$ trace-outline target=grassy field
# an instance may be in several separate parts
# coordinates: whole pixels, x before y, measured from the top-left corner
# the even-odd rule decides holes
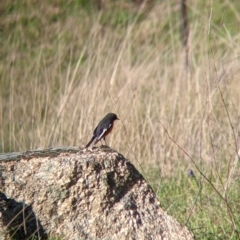
[[[189,67],[185,66],[185,52],[182,45],[180,9],[179,1],[148,1],[145,5],[138,1],[88,1],[80,0],[64,1],[60,0],[42,1],[4,1],[0,3],[0,148],[2,152],[17,151],[58,146],[84,146],[90,139],[94,128],[98,122],[107,112],[115,112],[121,120],[116,124],[112,134],[107,140],[110,145],[128,158],[146,178],[158,195],[164,209],[192,230],[197,239],[240,239],[240,178],[239,161],[240,139],[239,119],[240,115],[240,58],[240,2],[227,0],[213,1],[189,1]]]

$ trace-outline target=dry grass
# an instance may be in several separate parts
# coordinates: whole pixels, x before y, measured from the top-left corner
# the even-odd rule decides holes
[[[196,215],[189,206],[195,206],[195,198],[199,188],[192,183],[186,184],[188,170],[192,169],[203,186],[207,188],[206,196],[213,195],[213,199],[218,198],[217,208],[221,206],[229,226],[229,237],[238,227],[234,226],[239,215],[232,219],[226,201],[230,189],[239,186],[239,165],[238,167],[240,102],[239,87],[240,72],[239,67],[239,33],[234,30],[239,23],[240,15],[231,2],[222,0],[222,6],[227,6],[234,19],[233,25],[227,21],[227,11],[223,11],[219,23],[215,18],[221,12],[218,5],[213,1],[208,11],[197,3],[191,3],[191,20],[189,42],[190,69],[186,69],[180,35],[179,9],[177,5],[163,2],[156,4],[143,17],[141,8],[134,10],[128,24],[105,24],[105,10],[89,15],[83,10],[62,13],[59,5],[42,5],[38,8],[29,5],[31,12],[29,17],[24,16],[24,11],[15,11],[4,19],[4,26],[10,26],[8,30],[9,36],[5,36],[2,51],[5,60],[1,62],[0,99],[0,118],[2,151],[15,151],[58,146],[74,145],[81,146],[85,145],[91,137],[92,131],[100,119],[108,112],[115,112],[121,120],[116,124],[113,132],[108,139],[108,143],[132,161],[154,186],[158,186],[172,176],[183,189],[179,196],[191,196],[183,222],[190,216]],[[223,198],[220,197],[204,177],[205,175]],[[11,31],[11,25],[16,21],[20,22]],[[236,205],[229,199],[233,212]],[[212,215],[216,210],[211,202]],[[203,213],[210,211],[209,208],[204,207]],[[51,21],[54,15],[61,17]],[[196,170],[196,165],[203,174]],[[31,20],[22,21],[24,17]],[[164,128],[169,132],[170,139]],[[181,180],[185,179],[183,187]]]

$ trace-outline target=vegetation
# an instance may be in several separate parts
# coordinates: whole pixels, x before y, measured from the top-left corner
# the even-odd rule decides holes
[[[240,77],[239,64],[239,47],[240,2],[227,0],[215,1],[189,1],[189,68],[185,64],[180,30],[181,25],[179,1],[137,1],[98,1],[70,0],[33,1],[23,0],[0,2],[0,55],[0,145],[3,152],[71,145],[83,146],[87,143],[96,124],[108,112],[116,112],[121,120],[116,125],[108,141],[109,145],[128,157],[142,173],[157,193],[164,208],[180,222],[187,225],[194,233],[197,239],[239,239],[240,223],[239,125],[240,107],[239,81]]]

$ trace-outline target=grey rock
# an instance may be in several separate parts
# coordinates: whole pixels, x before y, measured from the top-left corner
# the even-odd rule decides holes
[[[147,183],[143,177],[130,162],[117,152],[107,147],[94,148],[92,149],[64,148],[39,150],[22,153],[0,154],[0,187],[1,191],[0,202],[0,239],[8,239],[14,237],[18,239],[26,239],[34,235],[36,239],[47,239],[51,237],[61,237],[61,239],[71,239],[75,240],[86,239],[118,239],[150,239],[189,240],[194,239],[192,234],[187,228],[180,225],[174,218],[170,216],[161,208],[160,203],[152,189]]]

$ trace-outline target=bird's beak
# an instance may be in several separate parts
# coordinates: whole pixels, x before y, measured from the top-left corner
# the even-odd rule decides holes
[[[118,117],[116,120],[120,120]]]

